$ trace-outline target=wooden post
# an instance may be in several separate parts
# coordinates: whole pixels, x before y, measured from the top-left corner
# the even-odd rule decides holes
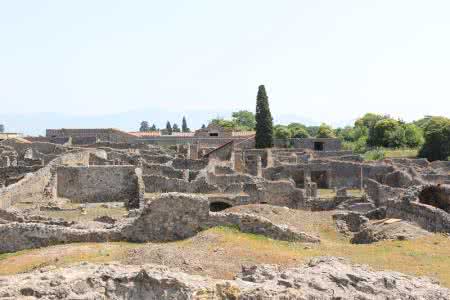
[[[360,173],[360,189],[362,192],[363,188],[363,181],[364,183],[363,178],[363,167],[361,164]]]

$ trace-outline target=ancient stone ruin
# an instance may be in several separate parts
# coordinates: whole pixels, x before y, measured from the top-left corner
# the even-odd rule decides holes
[[[446,162],[430,162],[420,159],[389,159],[373,162],[363,161],[360,156],[333,146],[330,150],[316,149],[306,141],[300,142],[293,148],[251,149],[232,140],[215,147],[188,144],[165,146],[134,142],[95,143],[88,145],[61,145],[45,142],[7,140],[0,143],[0,254],[61,244],[80,243],[129,242],[138,243],[179,241],[191,238],[210,228],[225,227],[274,240],[317,245],[321,243],[321,235],[255,213],[241,212],[232,209],[254,205],[312,212],[333,211],[336,228],[353,243],[365,244],[386,240],[407,240],[437,232],[450,234],[450,164]],[[386,297],[392,299],[407,299],[405,295],[414,295],[415,299],[449,299],[449,291],[430,281],[388,272],[374,272],[335,258],[322,258],[298,268],[282,270],[275,266],[256,266],[243,268],[234,281],[216,280],[175,272],[160,266],[126,267],[122,265],[81,265],[62,270],[37,271],[31,275],[18,275],[1,279],[0,296],[12,299],[24,296],[45,299],[177,299],[257,299],[306,299],[321,298],[333,291],[334,299]]]

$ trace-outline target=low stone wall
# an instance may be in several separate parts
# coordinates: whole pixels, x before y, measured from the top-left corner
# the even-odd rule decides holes
[[[0,253],[13,252],[28,249],[50,246],[50,245],[67,243],[84,242],[99,242],[118,241],[123,240],[122,236],[118,230],[102,230],[98,229],[94,230],[85,230],[75,229],[68,227],[53,225],[47,225],[36,223],[11,223],[0,225]]]
[[[450,233],[450,214],[441,209],[428,205],[417,202],[399,200],[388,202],[387,205],[386,214],[388,218],[397,218],[410,221],[431,232],[443,232]]]
[[[389,161],[396,165],[402,166],[405,167],[412,167],[410,166],[419,167],[425,168],[429,166],[431,166],[430,165],[429,161],[425,158],[412,159],[410,158],[391,158],[386,160]]]
[[[58,197],[68,198],[73,201],[80,202],[108,202],[115,201],[136,202],[133,199],[139,198],[139,185],[138,180],[141,170],[133,166],[89,166],[87,167],[59,167],[57,170],[57,193]]]
[[[208,226],[236,226],[243,232],[263,235],[273,239],[289,241],[296,241],[310,243],[318,243],[321,241],[318,237],[301,232],[292,230],[288,226],[276,225],[266,218],[252,214],[240,213],[210,213],[210,216]]]

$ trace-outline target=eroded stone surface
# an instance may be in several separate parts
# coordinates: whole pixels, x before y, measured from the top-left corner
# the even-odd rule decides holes
[[[172,271],[166,267],[155,265],[133,266],[117,264],[105,264],[101,265],[83,264],[61,269],[44,269],[24,274],[0,277],[0,298],[7,299],[139,299],[153,300],[176,299],[375,299],[449,299],[450,291],[427,278],[417,278],[394,272],[374,272],[362,266],[348,264],[341,258],[314,258],[304,266],[282,270],[276,266],[252,266],[244,267],[235,280],[219,280]]]

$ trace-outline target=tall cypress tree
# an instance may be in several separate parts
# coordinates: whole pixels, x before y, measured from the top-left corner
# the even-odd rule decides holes
[[[167,120],[166,127],[167,133],[168,135],[172,135],[172,127],[170,122],[168,121]]]
[[[256,129],[255,144],[256,148],[271,148],[273,145],[273,121],[272,116],[270,111],[268,97],[264,85],[260,85],[258,90],[255,119],[256,117]]]
[[[190,132],[190,130],[187,125],[187,122],[185,116],[183,116],[182,123],[182,132]]]

